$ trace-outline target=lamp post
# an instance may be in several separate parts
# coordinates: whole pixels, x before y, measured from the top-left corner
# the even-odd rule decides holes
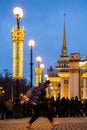
[[[12,36],[13,50],[13,79],[17,80],[16,81],[16,97],[15,95],[16,102],[15,100],[16,106],[16,114],[17,114],[15,118],[17,117],[18,119],[20,115],[19,104],[19,80],[23,79],[23,50],[24,40],[25,34],[25,30],[23,26],[20,26],[20,21],[23,15],[23,12],[21,8],[17,7],[15,9],[14,7],[13,13],[15,14],[17,22],[17,25],[16,26],[12,28]]]
[[[39,55],[37,58],[36,56],[37,65],[39,65],[35,68],[36,78],[36,86],[38,86],[40,82],[41,84],[42,80],[42,68],[40,66],[42,59]]]
[[[34,86],[33,85],[33,53],[32,48],[33,48],[35,44],[34,40],[30,40],[28,43],[30,48],[30,87]]]
[[[39,55],[36,59],[36,60],[38,64],[38,68],[40,68],[40,64],[42,60],[42,59]]]
[[[40,68],[42,68],[42,84],[43,82],[43,76],[44,64],[40,64]]]
[[[13,13],[15,14],[17,21],[17,27],[19,30],[20,26],[20,20],[23,16],[23,10],[21,8],[17,7],[15,9],[14,7]]]

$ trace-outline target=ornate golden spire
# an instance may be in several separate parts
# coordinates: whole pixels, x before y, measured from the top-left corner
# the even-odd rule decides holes
[[[66,14],[64,12],[64,30],[63,39],[63,43],[62,52],[61,56],[66,56],[64,57],[69,56],[67,54],[66,41],[66,31],[65,18]]]
[[[64,68],[67,67],[65,68],[69,67],[69,57],[67,53],[66,42],[66,32],[65,19],[66,14],[64,12],[64,27],[63,40],[63,44],[60,57],[57,62],[57,66],[55,67],[59,67],[62,68],[60,67]]]

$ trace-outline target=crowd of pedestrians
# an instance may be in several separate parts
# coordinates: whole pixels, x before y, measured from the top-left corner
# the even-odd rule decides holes
[[[71,99],[65,98],[64,97],[61,99],[60,100],[59,96],[55,102],[54,97],[52,97],[48,99],[47,97],[46,102],[48,106],[48,108],[49,106],[53,115],[53,117],[80,117],[87,116],[87,99],[84,100],[78,99],[77,95],[76,97],[72,97]],[[9,119],[16,118],[15,116],[15,112],[14,114],[16,108],[15,103],[10,100],[5,101],[1,100],[0,101],[0,119]],[[24,101],[26,102],[20,103],[21,118],[22,116],[22,118],[25,117],[31,117],[33,112],[33,110],[31,106],[29,101]],[[42,112],[41,116],[45,116],[45,114],[46,113]]]

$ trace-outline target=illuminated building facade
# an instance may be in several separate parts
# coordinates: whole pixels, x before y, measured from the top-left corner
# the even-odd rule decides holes
[[[65,14],[64,17],[64,28],[63,39],[63,43],[62,47],[61,54],[57,62],[57,65],[54,67],[51,66],[48,70],[47,68],[47,78],[45,78],[51,81],[51,86],[49,91],[48,89],[47,97],[52,97],[53,95],[54,99],[57,99],[57,97],[63,98],[63,97],[71,99],[71,97],[73,97],[77,96],[82,99],[86,99],[87,97],[87,60],[86,58],[82,59],[79,53],[71,53],[70,56],[68,54],[66,42],[66,29],[65,18]]]
[[[79,53],[72,53],[71,55],[70,53],[69,63],[69,67],[67,68],[63,68],[56,66],[55,68],[51,67],[47,71],[48,76],[47,79],[49,79],[51,82],[51,86],[53,87],[50,87],[50,97],[54,96],[55,100],[58,97],[63,98],[63,97],[71,99],[71,97],[73,97],[77,96],[82,99],[86,99],[87,97],[87,59],[82,60]]]
[[[53,95],[55,99],[58,97],[63,98],[63,97],[71,99],[71,97],[73,97],[77,96],[82,99],[86,99],[87,97],[87,60],[86,58],[82,59],[79,53],[71,53],[69,57],[68,54],[66,44],[66,33],[65,18],[65,14],[64,16],[64,29],[63,40],[63,44],[61,53],[60,57],[57,62],[57,65],[53,68],[54,67],[49,67],[51,68],[47,70],[47,76],[48,74],[47,80],[48,78],[51,82],[51,86],[53,87],[50,87],[50,94],[51,98]]]

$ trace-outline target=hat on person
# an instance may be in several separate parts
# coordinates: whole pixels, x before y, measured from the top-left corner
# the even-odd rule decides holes
[[[45,83],[46,84],[50,84],[51,83],[50,80],[46,80]]]

